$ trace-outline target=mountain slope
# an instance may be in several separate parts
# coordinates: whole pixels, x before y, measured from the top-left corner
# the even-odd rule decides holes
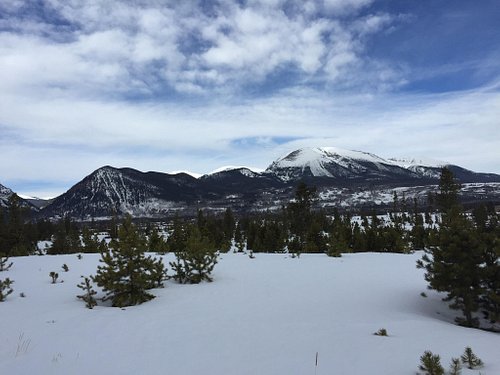
[[[276,160],[263,173],[244,167],[225,168],[197,178],[184,173],[170,174],[155,172],[142,172],[129,168],[102,167],[86,177],[42,210],[41,217],[60,217],[68,215],[77,219],[84,219],[128,213],[142,217],[161,217],[174,214],[193,215],[200,208],[218,211],[229,207],[238,212],[260,211],[279,208],[290,200],[299,181],[304,181],[308,184],[317,186],[320,198],[319,205],[323,207],[344,206],[348,203],[349,207],[382,206],[392,200],[391,189],[400,188],[407,192],[407,199],[415,198],[423,202],[429,192],[436,191],[441,168],[438,163],[409,160],[384,159],[373,154],[330,147],[320,148],[303,148],[292,152]],[[469,183],[462,193],[464,201],[500,200],[499,175],[476,173],[454,165],[447,165],[462,183]]]
[[[171,201],[177,202],[182,201],[190,202],[196,199],[198,195],[195,178],[186,174],[181,174],[172,175],[154,172],[145,173],[129,168],[119,169],[107,166],[95,171],[62,195],[56,198],[54,202],[44,209],[44,215],[53,216],[62,216],[69,215],[73,217],[83,218],[104,216],[108,216],[115,212],[119,214],[126,213],[141,216],[161,212],[168,208]]]
[[[12,190],[0,184],[0,207],[8,207],[8,201],[13,192]]]
[[[275,175],[283,181],[296,180],[302,178],[325,177],[340,180],[356,180],[373,181],[407,179],[414,179],[420,177],[416,173],[393,162],[369,153],[345,150],[339,148],[329,147],[321,148],[303,148],[292,152],[274,162],[267,168],[266,172]]]
[[[0,185],[0,208],[8,208],[10,204],[9,201],[10,198],[14,193],[11,189],[6,187],[1,184]],[[19,198],[19,203],[20,207],[27,209],[32,212],[38,212],[40,208],[41,207],[39,207],[28,200],[22,198],[18,196]]]

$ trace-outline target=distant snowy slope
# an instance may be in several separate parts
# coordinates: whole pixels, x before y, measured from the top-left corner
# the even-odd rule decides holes
[[[261,168],[250,167],[246,166],[222,166],[206,174],[207,175],[217,174],[217,173],[230,171],[237,170],[249,171],[253,173],[254,174],[259,174],[261,173],[265,170]]]
[[[280,158],[271,164],[266,171],[275,174],[281,179],[285,181],[296,179],[303,175],[313,177],[323,177],[352,179],[357,178],[375,179],[401,177],[402,178],[409,178],[414,177],[413,173],[393,162],[369,153],[357,151],[352,151],[334,147],[323,147],[319,148],[304,148],[296,150]]]
[[[405,158],[389,158],[388,160],[402,167],[406,168],[410,168],[414,166],[418,166],[434,168],[442,168],[443,166],[450,165],[450,163],[434,159],[428,158],[416,158],[409,157]]]

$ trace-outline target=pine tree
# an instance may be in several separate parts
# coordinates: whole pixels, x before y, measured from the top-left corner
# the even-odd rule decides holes
[[[449,375],[460,375],[461,373],[461,363],[459,358],[452,358],[450,365]]]
[[[441,364],[439,355],[435,355],[430,351],[425,351],[423,355],[420,358],[421,364],[419,365],[419,369],[424,372],[425,375],[444,375],[444,369]]]
[[[478,233],[483,249],[484,268],[483,269],[482,280],[483,294],[480,300],[481,307],[486,318],[493,324],[500,322],[500,218],[493,206],[488,209],[485,207],[480,207],[474,211],[475,222]]]
[[[8,263],[8,257],[1,253],[0,254],[0,272],[5,271],[6,271],[11,268],[11,267],[13,264],[13,262]]]
[[[35,247],[35,243],[31,240],[25,224],[26,214],[26,208],[21,206],[21,199],[14,193],[8,198],[8,220],[5,226],[3,236],[3,252],[8,256],[21,256],[33,254]]]
[[[473,314],[478,310],[480,297],[482,293],[482,277],[483,251],[474,226],[462,211],[457,200],[457,185],[449,171],[444,167],[440,188],[439,200],[444,211],[437,241],[437,245],[426,250],[426,254],[417,263],[417,267],[426,269],[425,278],[431,288],[448,294],[444,301],[451,301],[450,308],[461,310],[464,316],[456,319],[457,323],[470,327],[478,327],[479,321]]]
[[[481,359],[475,355],[470,347],[466,347],[464,352],[462,356],[461,357],[462,362],[470,369],[478,368],[479,367],[483,366],[483,363]]]
[[[51,277],[51,283],[54,284],[56,283],[59,276],[55,271],[51,271],[49,274],[49,277]]]
[[[97,234],[98,233],[92,233],[92,232],[88,227],[84,227],[82,231],[82,236],[83,248],[82,250],[87,253],[97,253],[101,250],[99,249],[100,243]]]
[[[0,302],[1,302],[5,301],[6,297],[12,293],[13,292],[13,288],[12,290],[11,285],[15,282],[7,278],[5,280],[1,280],[0,278]]]
[[[460,188],[460,184],[456,180],[451,170],[444,166],[441,170],[439,188],[439,192],[437,196],[437,201],[438,205],[442,212],[446,213],[447,212],[458,205],[458,195]]]
[[[97,293],[92,287],[91,278],[82,276],[81,277],[85,279],[79,284],[76,286],[81,289],[82,289],[83,293],[82,295],[77,295],[77,298],[81,299],[86,303],[86,307],[90,309],[93,309],[97,304],[97,303],[94,297]]]
[[[182,223],[178,217],[175,217],[173,223],[173,227],[171,232],[167,240],[167,246],[168,250],[175,253],[180,252],[185,250],[186,243],[187,237],[187,232],[185,227]]]
[[[424,249],[427,244],[427,233],[424,226],[424,219],[420,213],[416,212],[415,211],[413,221],[414,221],[413,226],[410,232],[410,236],[413,249]]]
[[[132,221],[132,219],[129,214],[118,229],[118,239],[111,241],[109,248],[101,254],[101,261],[104,265],[98,266],[97,274],[92,279],[106,294],[103,300],[111,300],[114,307],[122,307],[140,304],[155,297],[146,291],[157,286],[158,287],[159,273],[164,274],[164,269],[160,260],[156,261],[149,256],[145,257],[146,245],[146,240],[144,236],[140,235]]]
[[[77,228],[75,223],[68,217],[63,218],[65,219],[61,219],[57,225],[57,228],[53,238],[52,246],[48,249],[47,253],[52,255],[57,254],[65,254],[81,252],[83,250],[78,228]]]
[[[240,223],[238,223],[235,229],[234,240],[236,247],[238,252],[243,252],[245,248],[245,240],[244,235],[242,232]]]
[[[300,182],[297,187],[295,193],[295,199],[287,205],[287,214],[290,226],[291,241],[288,246],[289,251],[294,253],[298,256],[306,250],[307,236],[308,231],[314,236],[314,231],[311,230],[312,220],[312,205],[316,197],[316,187],[308,187],[304,182]],[[315,248],[314,245],[310,245],[309,250]]]
[[[148,238],[148,247],[149,251],[154,252],[161,254],[165,254],[166,252],[166,243],[162,236],[160,234],[157,227],[154,224],[150,231]]]
[[[195,284],[204,281],[212,282],[211,274],[217,261],[217,254],[214,245],[209,241],[207,237],[203,236],[197,226],[193,226],[188,229],[189,234],[187,238],[184,250],[176,252],[176,261],[170,263],[174,273],[173,278],[180,283],[188,283]]]

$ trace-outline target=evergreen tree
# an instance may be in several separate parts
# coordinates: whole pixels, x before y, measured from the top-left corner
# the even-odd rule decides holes
[[[425,351],[423,355],[420,358],[421,364],[419,365],[419,369],[424,372],[425,375],[444,375],[444,369],[440,362],[440,356],[436,354],[436,355],[429,351]]]
[[[159,285],[158,280],[164,276],[164,268],[161,260],[154,260],[151,256],[145,257],[146,245],[146,239],[138,231],[132,221],[132,219],[129,214],[118,229],[118,239],[111,241],[109,248],[101,254],[101,261],[104,265],[98,266],[97,273],[93,280],[106,294],[103,300],[111,300],[113,306],[120,307],[135,305],[140,304],[155,297],[146,291]]]
[[[11,268],[11,267],[13,264],[13,262],[8,263],[8,257],[1,253],[0,254],[0,272],[5,271],[6,271]]]
[[[56,283],[59,276],[55,271],[51,271],[49,274],[49,277],[51,277],[51,281],[53,285],[54,284]]]
[[[211,274],[217,261],[217,254],[214,246],[205,235],[204,237],[197,226],[191,226],[188,231],[188,235],[184,249],[175,253],[176,257],[176,261],[170,263],[174,273],[173,278],[180,283],[187,283],[196,284],[205,281],[212,282]]]
[[[227,208],[224,213],[223,222],[223,235],[224,233],[223,243],[221,249],[227,251],[231,248],[232,240],[235,234],[236,224],[233,212],[230,208]]]
[[[234,241],[238,252],[243,252],[245,248],[245,238],[241,228],[241,226],[239,222],[236,226],[235,230]]]
[[[424,249],[427,244],[427,233],[424,226],[424,219],[420,213],[416,212],[415,211],[413,221],[413,226],[410,232],[410,237],[413,249]]]
[[[458,205],[458,193],[460,189],[460,184],[456,180],[453,174],[449,168],[443,167],[441,170],[439,188],[439,192],[437,196],[437,202],[439,207],[443,213],[447,212]]]
[[[166,242],[160,234],[157,227],[153,225],[150,231],[148,238],[148,247],[149,251],[155,252],[161,254],[165,254],[167,246]]]
[[[81,295],[77,295],[77,298],[82,299],[85,303],[87,308],[92,309],[97,305],[97,303],[94,297],[97,293],[93,288],[91,282],[91,278],[82,276],[81,277],[85,279],[79,284],[76,286],[81,289],[82,289],[83,294]]]
[[[478,368],[479,367],[483,366],[483,362],[482,361],[477,355],[473,353],[472,349],[470,347],[466,347],[464,352],[462,356],[461,357],[462,362],[470,369]]]
[[[82,249],[85,253],[96,253],[100,252],[100,242],[98,238],[97,233],[93,233],[89,228],[85,226],[82,231],[82,240],[83,244]]]
[[[1,234],[3,238],[2,241],[3,251],[6,256],[20,256],[29,255],[34,252],[35,248],[36,239],[32,239],[27,229],[28,227],[25,223],[27,209],[21,206],[21,200],[14,192],[8,199],[8,219],[6,223],[2,225],[4,228]],[[0,218],[3,224],[4,219]]]
[[[461,373],[461,363],[459,358],[452,358],[450,365],[450,369],[449,374],[452,375],[460,375]]]
[[[167,240],[167,246],[168,250],[175,253],[180,252],[185,250],[187,235],[188,235],[185,227],[182,223],[178,217],[175,217],[173,223],[173,227],[171,232]]]
[[[347,252],[349,249],[349,240],[347,237],[350,230],[350,223],[348,231],[346,228],[345,223],[342,219],[337,209],[334,210],[332,225],[329,232],[327,250],[327,255],[333,257],[340,257],[342,252]]]
[[[12,290],[11,286],[13,282],[13,281],[8,278],[4,279],[6,280],[1,280],[0,278],[0,302],[1,302],[5,301],[6,297],[12,293],[13,292],[13,288]]]
[[[483,250],[474,227],[471,222],[462,211],[457,200],[457,186],[448,169],[444,168],[441,180],[439,199],[444,210],[438,238],[438,245],[427,250],[422,259],[417,262],[417,267],[426,269],[425,279],[429,282],[430,288],[447,293],[446,301],[452,301],[449,308],[461,310],[465,317],[455,319],[459,324],[475,328],[479,323],[474,314],[479,309],[479,302],[482,291],[482,279]]]
[[[486,318],[492,323],[500,322],[500,219],[498,214],[496,214],[494,206],[488,209],[484,206],[480,206],[474,212],[474,218],[479,237],[482,244],[484,265],[482,279],[483,294],[480,300],[481,307]]]
[[[290,231],[292,239],[288,246],[290,250],[298,255],[302,252],[306,250],[307,239],[306,234],[311,231],[312,217],[312,205],[316,197],[316,188],[307,186],[304,182],[300,182],[296,189],[294,201],[290,202],[287,207],[287,212],[290,225]],[[315,248],[310,244],[309,249]]]
[[[53,238],[52,246],[48,249],[47,253],[52,255],[57,254],[67,254],[80,252],[84,250],[81,243],[79,231],[76,225],[69,217],[64,217],[66,218],[61,219],[57,225],[56,231]]]

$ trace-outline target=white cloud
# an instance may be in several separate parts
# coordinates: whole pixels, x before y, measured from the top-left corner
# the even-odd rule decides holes
[[[271,98],[232,103],[214,102],[198,106],[174,104],[109,103],[67,100],[63,99],[34,101],[0,96],[0,124],[12,124],[8,133],[16,141],[6,140],[1,145],[3,157],[12,162],[2,164],[0,171],[3,181],[13,181],[29,174],[31,179],[65,180],[75,183],[92,170],[102,165],[130,166],[138,169],[166,171],[183,169],[203,173],[228,164],[247,164],[264,168],[276,157],[300,146],[335,146],[372,152],[384,157],[401,156],[428,157],[444,160],[480,171],[499,172],[498,140],[500,136],[497,120],[500,116],[500,94],[491,91],[458,93],[443,95],[324,96],[322,92],[301,89],[284,92]],[[296,139],[283,144],[280,139]]]
[[[65,28],[39,20],[12,19],[10,26],[23,32],[0,32],[0,73],[12,90],[31,91],[35,87],[40,90],[52,91],[54,87],[68,95],[102,96],[112,93],[156,92],[164,90],[166,85],[180,92],[207,92],[223,84],[237,88],[244,84],[263,81],[276,70],[293,67],[307,79],[327,79],[332,82],[342,79],[341,75],[357,69],[358,65],[353,63],[363,59],[364,37],[390,24],[391,17],[383,14],[367,16],[361,21],[337,21],[334,15],[326,17],[318,12],[319,2],[294,2],[295,12],[286,14],[283,1],[251,1],[244,7],[227,0],[219,3],[214,14],[205,14],[201,7],[175,2],[142,1],[138,3],[114,0],[89,2],[78,0],[46,0],[56,13],[73,26]],[[327,7],[334,10],[357,9],[369,3],[368,1],[329,1]],[[373,71],[372,82],[378,77],[378,71]]]
[[[442,95],[407,94],[391,95],[389,90],[405,82],[405,69],[385,61],[369,59],[364,53],[371,36],[389,29],[398,21],[398,17],[383,13],[369,13],[370,0],[251,0],[244,6],[230,0],[213,1],[211,10],[203,9],[199,2],[141,0],[133,2],[113,0],[45,0],[44,4],[52,6],[51,16],[61,18],[55,24],[36,17],[15,18],[20,2],[3,2],[1,6],[13,16],[0,21],[0,118],[2,156],[10,162],[0,165],[0,182],[41,179],[56,180],[69,185],[103,164],[164,171],[184,169],[206,172],[227,164],[265,167],[276,157],[300,145],[329,145],[369,151],[385,156],[432,156],[476,169],[500,172],[498,150],[500,107],[498,89]],[[274,74],[285,78],[267,82]],[[355,17],[363,9],[365,16]],[[299,139],[284,144],[286,139]]]
[[[326,10],[334,13],[338,13],[342,14],[352,12],[373,3],[374,0],[324,0],[324,6]]]

